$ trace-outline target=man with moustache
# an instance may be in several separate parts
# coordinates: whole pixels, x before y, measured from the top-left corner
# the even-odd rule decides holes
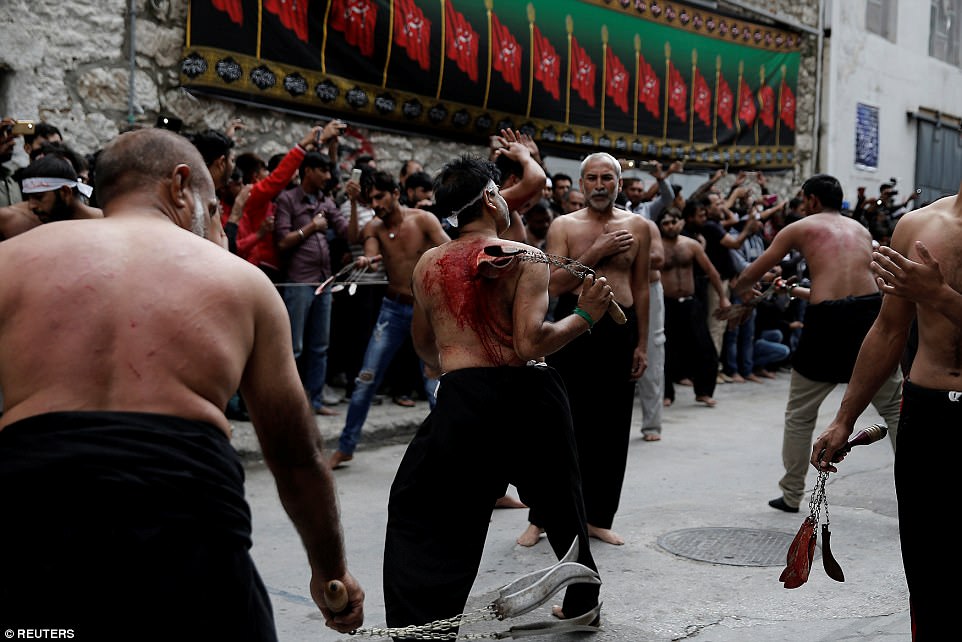
[[[330,458],[331,468],[338,468],[353,458],[370,406],[394,356],[410,335],[413,310],[412,275],[418,260],[424,252],[450,240],[436,216],[429,212],[400,205],[400,187],[389,173],[378,171],[372,176],[372,185],[367,196],[375,212],[375,218],[366,224],[362,232],[364,255],[357,258],[354,264],[359,268],[366,268],[374,262],[382,260],[389,282],[357,377],[337,449]],[[424,370],[425,391],[433,408],[438,374]]]
[[[611,529],[620,498],[626,463],[636,382],[646,370],[649,317],[650,228],[643,218],[614,206],[621,184],[621,165],[612,155],[602,152],[589,155],[581,164],[580,186],[587,199],[587,208],[556,218],[549,227],[545,249],[546,253],[574,258],[607,278],[615,299],[625,311],[627,323],[619,325],[608,315],[588,320],[593,331],[578,338],[547,359],[548,364],[559,370],[569,394],[582,476],[589,535],[611,544],[621,545],[625,540]],[[549,289],[551,295],[559,297],[554,318],[561,319],[574,312],[583,282],[563,268],[555,266],[551,273]],[[536,510],[529,512],[530,525],[518,541],[523,543],[537,541],[540,519]]]
[[[48,154],[25,168],[22,174],[22,191],[31,211],[41,223],[74,219],[102,218],[102,210],[88,206],[80,195],[88,197],[92,194],[92,187],[79,181],[76,173],[69,161],[55,154]]]

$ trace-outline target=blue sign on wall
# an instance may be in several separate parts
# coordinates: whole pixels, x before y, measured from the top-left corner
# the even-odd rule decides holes
[[[879,144],[879,111],[878,107],[857,103],[856,120],[855,163],[859,169],[878,170]]]

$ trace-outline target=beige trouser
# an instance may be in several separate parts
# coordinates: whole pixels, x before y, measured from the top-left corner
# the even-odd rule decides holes
[[[838,384],[815,381],[807,378],[793,370],[790,385],[789,398],[786,406],[782,453],[785,474],[779,482],[785,503],[793,507],[799,506],[804,496],[806,475],[810,467],[813,436],[820,405]],[[881,386],[871,402],[888,427],[888,434],[894,452],[899,418],[902,389],[902,371],[897,367]],[[857,426],[856,432],[861,428]]]
[[[719,358],[719,369],[721,365],[722,346],[725,331],[727,327],[727,321],[715,318],[714,313],[719,308],[720,300],[717,291],[709,284],[707,291],[706,305],[707,311],[707,321],[710,335]],[[731,300],[730,282],[723,279],[722,284],[727,297]]]

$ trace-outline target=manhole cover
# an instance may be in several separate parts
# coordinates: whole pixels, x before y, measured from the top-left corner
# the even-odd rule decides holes
[[[767,530],[718,527],[686,529],[670,532],[660,537],[656,542],[663,548],[676,555],[700,561],[720,564],[740,566],[782,566],[786,564],[786,554],[796,534]]]

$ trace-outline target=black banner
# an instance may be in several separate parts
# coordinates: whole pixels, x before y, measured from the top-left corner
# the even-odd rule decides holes
[[[184,87],[230,99],[419,134],[486,143],[488,136],[504,128],[521,129],[547,148],[565,148],[572,156],[603,149],[618,155],[770,168],[791,167],[794,163],[799,35],[673,2],[634,0],[257,0],[193,0],[189,6],[186,47],[179,71]]]

